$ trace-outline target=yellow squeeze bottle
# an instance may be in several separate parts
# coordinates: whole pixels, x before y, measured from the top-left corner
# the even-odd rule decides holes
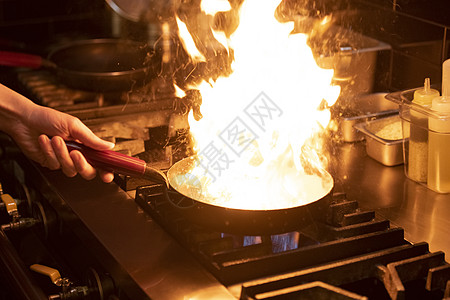
[[[431,110],[437,113],[436,117],[429,116],[429,140],[428,163],[428,180],[427,184],[428,188],[440,193],[450,193],[450,157],[449,153],[450,145],[450,58],[443,63],[442,96],[440,97],[434,98],[432,102]]]
[[[422,112],[411,107],[411,119],[410,130],[409,147],[407,169],[407,174],[409,178],[417,182],[426,183],[427,181],[428,148],[428,117]],[[430,88],[430,79],[426,77],[424,84],[424,88],[416,90],[412,102],[425,108],[430,108],[432,104],[433,99],[440,96],[439,91]]]

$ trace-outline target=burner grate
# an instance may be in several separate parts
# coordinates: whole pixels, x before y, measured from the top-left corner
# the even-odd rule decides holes
[[[100,107],[104,105],[104,95],[100,93],[96,93],[82,90],[71,89],[58,81],[56,76],[47,70],[31,70],[18,73],[18,79],[24,87],[29,95],[28,96],[32,99],[43,105],[58,109],[63,111],[69,109],[73,110]]]
[[[389,292],[384,299],[442,299],[445,287],[441,286],[433,291],[429,291],[424,286],[421,290],[419,298],[415,296],[419,294],[405,293],[405,289],[401,290],[392,286],[392,282],[388,282],[386,278],[390,278],[387,272],[381,272],[380,270],[397,263],[406,260],[427,257],[432,257],[439,256],[439,253],[435,254],[429,254],[427,243],[419,243],[414,245],[408,244],[378,251],[365,255],[358,256],[307,269],[302,270],[251,282],[244,283],[242,288],[241,299],[286,299],[284,298],[266,298],[259,296],[274,291],[280,291],[295,287],[300,286],[308,282],[325,282],[334,286],[344,286],[354,282],[360,282],[364,279],[374,279],[374,282],[384,282],[383,288]],[[422,277],[415,274],[411,274],[407,281],[410,282],[419,282]]]
[[[324,221],[316,220],[310,225],[293,232],[272,236],[240,236],[216,232],[188,222],[173,208],[165,197],[162,184],[137,187],[135,201],[188,250],[220,281],[226,286],[242,285],[240,299],[291,299],[296,297],[300,299],[311,297],[315,299],[441,299],[449,292],[450,268],[441,252],[430,253],[426,243],[411,244],[404,239],[404,232],[402,228],[391,227],[390,222],[386,220],[376,220],[374,212],[365,212],[360,210],[357,202],[346,199],[345,195],[338,194],[334,196]]]

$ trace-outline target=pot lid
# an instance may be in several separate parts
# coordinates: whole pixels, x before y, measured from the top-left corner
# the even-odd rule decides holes
[[[170,16],[173,12],[179,5],[179,0],[105,0],[108,5],[118,14],[123,17],[127,19],[135,22],[144,21],[150,21],[158,17]]]
[[[105,0],[106,2],[116,13],[125,18],[136,22],[141,21],[145,15],[147,10],[151,7],[151,0]]]

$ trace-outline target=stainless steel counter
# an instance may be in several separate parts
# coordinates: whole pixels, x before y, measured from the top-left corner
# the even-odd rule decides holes
[[[85,246],[93,256],[111,275],[115,282],[130,299],[186,299],[188,294],[193,299],[211,299],[211,295],[225,299],[234,299],[240,295],[223,286],[152,219],[138,207],[131,195],[120,189],[115,183],[107,184],[101,183],[98,178],[92,181],[86,181],[79,177],[67,178],[59,171],[51,171],[38,167],[28,175],[31,183],[41,191],[69,230],[86,243]],[[403,165],[394,167],[386,167],[366,155],[364,142],[339,144],[333,148],[330,170],[335,180],[335,192],[346,192],[348,199],[357,201],[363,210],[375,210],[379,217],[388,219],[395,226],[402,227],[405,231],[405,238],[412,243],[427,242],[432,252],[441,251],[450,254],[450,221],[448,217],[450,210],[450,195],[438,194],[406,178],[403,171]]]
[[[91,181],[85,181],[81,177],[67,178],[58,171],[51,171],[38,167],[43,176],[43,180],[39,183],[49,202],[56,211],[64,223],[83,243],[93,255],[93,259],[101,263],[113,277],[115,283],[129,299],[211,299],[211,295],[224,300],[235,299],[224,286],[217,281],[210,273],[200,266],[198,262],[152,219],[140,209],[131,197],[114,183],[107,184],[103,183],[97,178]]]
[[[335,162],[331,165],[336,183],[336,190],[345,192],[349,199],[358,201],[361,208],[375,210],[378,215],[390,220],[392,224],[402,227],[405,231],[405,238],[412,243],[423,242],[429,243],[431,251],[444,251],[448,256],[450,252],[450,194],[438,194],[407,178],[404,174],[403,165],[392,167],[387,167],[367,156],[364,142],[345,143],[335,148]]]

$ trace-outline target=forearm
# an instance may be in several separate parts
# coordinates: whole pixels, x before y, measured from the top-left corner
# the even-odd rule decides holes
[[[30,100],[16,92],[1,84],[0,85],[0,130],[10,134],[14,131],[15,126],[16,126],[28,119],[34,107],[38,106]]]

